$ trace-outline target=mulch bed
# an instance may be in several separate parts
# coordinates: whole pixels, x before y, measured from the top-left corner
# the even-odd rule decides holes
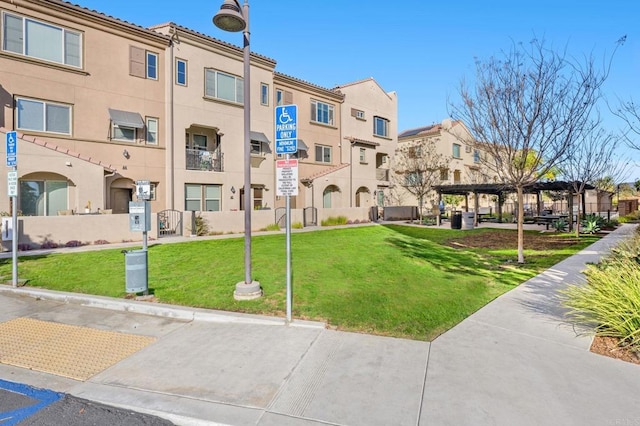
[[[640,365],[640,353],[636,351],[633,351],[627,347],[619,347],[619,339],[611,337],[606,337],[596,336],[593,341],[590,349],[591,352],[628,362]]]
[[[452,238],[446,244],[454,248],[475,248],[498,249],[506,247],[517,247],[517,233],[512,231],[504,231],[497,230],[490,232],[486,232],[475,234],[464,234],[457,238]],[[564,246],[568,246],[576,244],[579,240],[575,238],[565,237],[559,237],[551,233],[541,232],[543,233],[526,233],[524,237],[524,249],[531,249],[540,250],[555,249]]]

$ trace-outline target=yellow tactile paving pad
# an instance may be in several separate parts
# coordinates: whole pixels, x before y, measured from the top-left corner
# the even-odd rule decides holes
[[[138,351],[156,340],[154,337],[142,336],[77,326],[68,325],[28,318],[18,318],[0,324],[0,363],[31,369],[83,381]]]

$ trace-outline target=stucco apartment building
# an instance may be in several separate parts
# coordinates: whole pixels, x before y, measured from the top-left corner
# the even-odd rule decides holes
[[[430,125],[404,131],[398,135],[398,149],[400,150],[404,147],[414,147],[427,143],[433,143],[437,153],[448,159],[448,167],[441,170],[438,185],[447,185],[477,183],[491,183],[495,181],[493,177],[488,175],[481,167],[481,158],[482,152],[474,145],[472,136],[463,122],[445,119],[441,122]],[[392,200],[401,205],[419,205],[418,200],[398,183],[405,176],[397,169],[394,177],[396,182],[393,188]],[[434,196],[425,200],[425,208],[429,209],[436,198],[434,193]],[[488,205],[488,201],[485,201],[484,205]]]
[[[133,188],[131,183],[138,179],[147,179],[153,182],[157,189],[165,187],[165,97],[166,79],[165,58],[170,39],[158,33],[59,1],[15,1],[0,1],[2,45],[0,52],[0,95],[3,107],[0,122],[3,131],[16,130],[23,136],[18,142],[18,170],[20,183],[19,210],[26,215],[56,215],[58,211],[90,209],[111,209],[114,213],[127,211]],[[155,190],[157,203],[165,204],[165,192]],[[8,199],[0,198],[0,210],[9,212]]]
[[[0,93],[3,109],[0,119],[0,137],[12,129],[18,132],[19,211],[25,216],[52,216],[93,212],[127,213],[130,200],[135,200],[135,181],[148,180],[151,184],[152,212],[174,209],[180,211],[226,212],[229,216],[244,209],[243,164],[243,57],[241,48],[171,22],[146,28],[60,0],[0,0]],[[385,92],[372,78],[333,88],[325,88],[276,71],[276,60],[251,52],[251,207],[255,210],[284,206],[284,200],[276,196],[275,148],[273,144],[275,105],[298,104],[299,172],[299,195],[292,199],[292,208],[314,207],[320,209],[368,207],[389,188],[389,165],[397,139],[397,98],[394,92]],[[0,211],[10,212],[9,197],[0,197]],[[0,186],[6,186],[6,176],[0,175]]]

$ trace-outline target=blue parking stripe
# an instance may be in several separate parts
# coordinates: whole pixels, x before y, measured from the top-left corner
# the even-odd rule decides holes
[[[38,401],[37,403],[26,407],[6,412],[0,412],[0,424],[3,426],[13,426],[51,404],[59,400],[64,394],[55,392],[50,390],[40,389],[35,388],[19,383],[10,382],[0,379],[0,388],[5,390],[23,395]]]

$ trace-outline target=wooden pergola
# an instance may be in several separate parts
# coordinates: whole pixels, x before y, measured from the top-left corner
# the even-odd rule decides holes
[[[498,196],[498,207],[497,214],[500,221],[502,221],[502,205],[504,201],[505,194],[516,192],[516,188],[510,185],[493,183],[479,183],[473,184],[436,185],[432,188],[438,193],[438,205],[442,199],[442,194],[451,195],[461,195],[465,197],[465,211],[469,212],[469,195],[473,194],[475,218],[475,225],[478,225],[479,195],[483,194]],[[537,215],[541,215],[542,209],[542,202],[541,193],[544,191],[567,191],[572,195],[575,187],[574,182],[558,181],[551,182],[538,182],[524,187],[524,194],[536,194]],[[586,211],[586,201],[584,196],[584,192],[579,194],[583,212]],[[573,212],[573,196],[569,196],[567,201],[569,212]],[[588,190],[595,189],[595,187],[589,184],[585,184],[583,189]],[[440,216],[438,213],[438,224],[440,221]],[[573,222],[571,219],[570,225],[571,227]]]

